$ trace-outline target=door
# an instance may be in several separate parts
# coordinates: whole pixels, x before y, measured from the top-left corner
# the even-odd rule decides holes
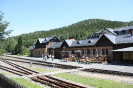
[[[115,61],[118,61],[119,59],[119,54],[117,53],[115,53]]]

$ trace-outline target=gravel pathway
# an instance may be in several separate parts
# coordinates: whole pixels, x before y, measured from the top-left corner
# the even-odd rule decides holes
[[[49,62],[63,64],[69,65],[78,66],[85,68],[94,68],[99,69],[112,70],[118,71],[125,72],[133,73],[133,65],[131,66],[127,66],[121,65],[117,64],[119,65],[104,64],[93,63],[88,65],[82,64],[80,64],[76,62],[62,62],[62,61],[58,59],[54,59],[54,61],[53,61],[49,59],[50,60],[46,60]],[[38,57],[27,57],[19,56],[15,56],[17,57],[21,57],[29,59],[39,60],[43,60],[42,59],[41,57],[36,58]]]

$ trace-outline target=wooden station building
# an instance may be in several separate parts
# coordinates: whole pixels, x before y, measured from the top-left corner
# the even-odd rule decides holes
[[[81,54],[86,56],[90,58],[102,56],[103,57],[108,57],[108,61],[111,62],[125,62],[129,63],[129,59],[130,59],[130,63],[133,63],[133,57],[129,56],[128,58],[129,54],[128,52],[113,52],[112,50],[125,48],[128,47],[133,47],[133,26],[124,26],[126,27],[122,27],[113,29],[109,28],[105,28],[93,34],[89,39],[83,40],[78,40],[70,39],[62,41],[59,40],[57,36],[54,36],[46,38],[38,38],[37,42],[30,48],[29,47],[29,52],[30,56],[35,56],[39,57],[43,55],[41,54],[54,54],[54,57],[59,59],[63,57],[61,56],[68,57],[69,57],[70,53],[76,53],[74,52],[78,50],[82,51]],[[133,52],[130,52],[130,54],[133,54]]]

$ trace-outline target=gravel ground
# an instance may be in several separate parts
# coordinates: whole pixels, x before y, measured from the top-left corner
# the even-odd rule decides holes
[[[64,79],[59,77],[53,76],[54,77],[65,81],[73,83],[79,85],[90,88],[98,88],[96,87],[95,87],[87,85],[80,83],[75,82],[70,80]],[[50,76],[52,76],[51,74]]]
[[[125,76],[112,75],[108,74],[94,73],[90,72],[76,71],[74,72],[69,72],[67,73],[74,74],[86,77],[98,79],[104,79],[111,80],[124,83],[131,84],[133,85],[133,78]],[[56,68],[43,66],[39,65],[36,65],[32,64],[32,67],[41,68],[50,70],[59,71],[63,71],[68,69],[66,69]],[[52,88],[45,85],[41,84],[37,82],[32,81],[30,78],[25,77],[27,79],[31,82],[39,85],[46,88]],[[30,62],[28,65],[28,63],[24,63],[11,61],[12,62],[18,64],[22,66],[26,66],[24,67],[29,66],[30,66]],[[73,83],[79,84],[83,86],[86,86],[90,88],[96,88],[94,87],[93,87],[86,85],[74,82]],[[0,64],[4,66],[11,66],[9,65],[8,65],[0,61]],[[10,76],[7,77],[21,77],[19,76],[15,75],[12,75]],[[97,65],[97,64],[91,64],[93,65],[89,65],[91,67],[94,65],[95,65],[94,67],[98,66]],[[70,82],[72,82],[72,81],[64,79],[62,79]],[[121,69],[122,70],[124,69],[119,68],[119,65],[117,68]],[[127,68],[131,68],[133,67],[129,67]],[[22,77],[25,78],[23,76],[20,76]],[[88,65],[85,66],[89,67],[88,66]],[[2,71],[1,68],[0,70]],[[131,69],[126,69],[129,70]],[[63,78],[58,78],[61,79]],[[126,68],[125,66],[124,68]]]
[[[32,64],[32,67],[40,68],[45,69],[57,71],[61,71],[66,70],[68,69],[55,68],[56,67],[52,68],[54,67],[49,67],[45,66]],[[30,62],[28,65],[28,63],[24,63],[12,61],[9,61],[15,63],[22,66],[29,67],[30,66]]]
[[[133,85],[133,78],[132,77],[124,76],[113,75],[105,74],[98,73],[86,72],[81,71],[77,71],[75,72],[70,72],[70,74],[74,74],[86,77],[98,79],[104,79],[111,80],[115,81],[129,84]]]
[[[12,78],[24,78],[28,80],[28,81],[33,83],[34,84],[40,85],[41,87],[50,88],[51,88],[51,87],[44,84],[42,84],[38,82],[33,81],[29,78],[24,76],[19,76],[6,71],[0,69],[0,72],[3,72],[11,74],[12,75],[6,75],[6,77],[10,78],[14,77]],[[38,65],[36,65],[32,64],[32,67],[40,68],[45,69],[56,71],[63,71],[67,69],[56,68],[50,67],[49,67]],[[15,63],[19,65],[27,67],[27,66],[31,66],[29,65],[31,64],[18,62],[11,61],[9,61]],[[13,67],[1,61],[0,60],[0,64],[3,66],[6,66],[12,68],[13,68]]]

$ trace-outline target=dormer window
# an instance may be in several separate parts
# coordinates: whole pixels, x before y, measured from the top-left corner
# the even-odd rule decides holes
[[[89,40],[88,43],[91,43],[91,40]]]
[[[96,33],[96,37],[98,38],[99,37],[99,33]]]
[[[125,30],[126,34],[129,34],[130,33],[129,30]]]
[[[122,30],[122,35],[125,35],[126,33],[126,31],[124,30]]]
[[[80,44],[81,42],[82,41],[77,41],[77,44]]]
[[[93,33],[92,38],[95,38],[95,34],[94,35]]]
[[[67,46],[63,46],[64,50],[66,47]]]
[[[33,48],[35,48],[35,45],[33,45]]]
[[[122,35],[122,31],[118,31],[118,35]]]
[[[115,31],[116,34],[119,35],[118,32],[119,31]]]

